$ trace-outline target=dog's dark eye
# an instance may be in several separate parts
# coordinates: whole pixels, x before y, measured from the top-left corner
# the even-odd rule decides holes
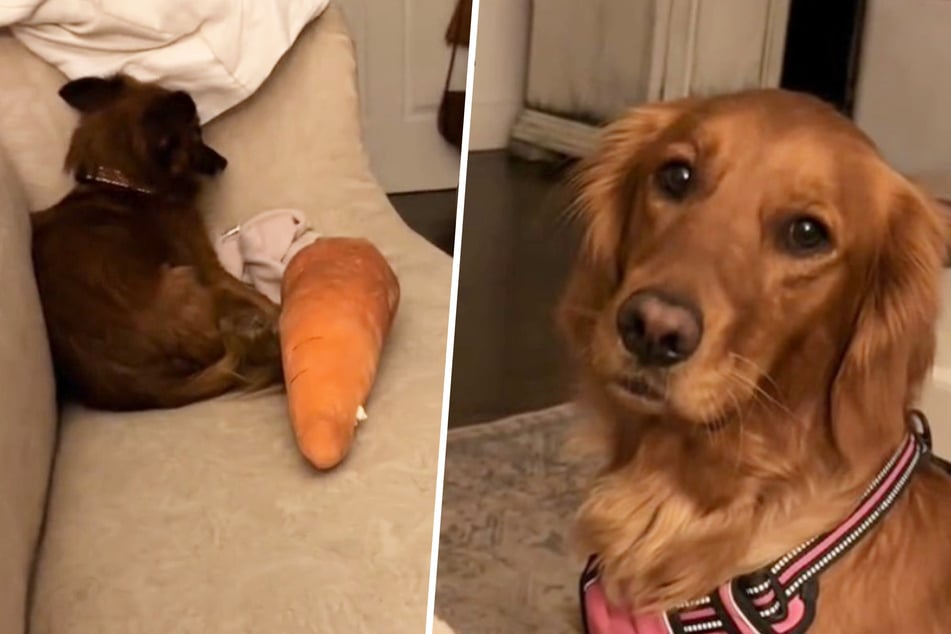
[[[693,183],[694,176],[692,167],[686,162],[679,160],[675,160],[664,164],[660,167],[655,176],[657,184],[662,193],[673,200],[682,200],[689,192]]]
[[[830,244],[830,237],[828,229],[822,221],[810,216],[798,216],[786,222],[782,228],[781,243],[783,248],[792,255],[811,255],[827,248]]]

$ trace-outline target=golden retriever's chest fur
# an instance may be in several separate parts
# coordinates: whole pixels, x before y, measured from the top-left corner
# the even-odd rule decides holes
[[[704,595],[728,580],[758,568],[804,541],[810,522],[776,521],[765,534],[757,534],[765,525],[753,510],[734,507],[703,513],[671,487],[663,494],[656,477],[644,480],[640,505],[628,506],[634,501],[628,479],[632,471],[616,478],[602,477],[580,514],[580,536],[588,552],[602,553],[602,585],[614,603],[651,606],[644,611],[664,610]],[[905,632],[935,634],[946,632],[951,621],[951,540],[943,534],[951,527],[951,511],[946,503],[951,497],[951,478],[927,469],[920,472],[884,521],[860,542],[856,548],[821,575],[815,621],[808,630],[810,634]],[[625,515],[616,515],[620,504],[629,509]],[[749,528],[745,536],[735,532],[739,526]],[[921,548],[922,542],[940,547]],[[604,521],[613,516],[617,522]]]
[[[851,634],[879,634],[883,632],[906,632],[918,634],[943,634],[951,630],[951,505],[951,478],[932,472],[918,474],[914,484],[886,521],[848,556],[824,574],[821,581],[817,617],[810,634],[833,634],[844,632]]]

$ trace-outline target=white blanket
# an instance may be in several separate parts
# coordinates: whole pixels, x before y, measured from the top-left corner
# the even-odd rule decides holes
[[[196,101],[202,121],[206,122],[250,96],[264,81],[304,27],[325,9],[328,0],[0,0],[0,27],[10,26],[14,35],[35,54],[54,65],[70,79],[93,75],[100,76],[123,72],[143,81],[157,81],[170,88],[186,90]]]
[[[285,269],[290,261],[300,250],[314,242],[320,235],[307,224],[303,211],[292,209],[273,209],[259,214],[224,233],[218,240],[215,246],[218,257],[226,271],[235,277],[250,285],[277,304],[281,304],[281,285]]]

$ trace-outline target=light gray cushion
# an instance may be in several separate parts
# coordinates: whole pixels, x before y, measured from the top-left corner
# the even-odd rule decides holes
[[[26,600],[29,576],[42,521],[55,437],[56,421],[54,386],[44,325],[33,275],[30,254],[30,231],[26,203],[4,154],[0,149],[0,331],[0,634],[22,634],[25,629]]]
[[[258,95],[212,124],[207,137],[231,162],[207,198],[212,226],[219,231],[258,211],[279,206],[299,206],[326,234],[367,236],[382,249],[399,276],[404,296],[372,395],[351,456],[335,473],[317,475],[297,453],[282,394],[228,397],[174,411],[117,415],[70,408],[64,415],[46,535],[39,568],[33,609],[32,634],[82,634],[422,632],[425,624],[443,378],[451,261],[402,224],[370,173],[361,142],[352,45],[338,11],[332,7],[303,36]]]

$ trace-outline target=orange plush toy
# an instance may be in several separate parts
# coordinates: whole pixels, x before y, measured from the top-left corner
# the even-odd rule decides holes
[[[300,451],[318,469],[331,469],[343,460],[352,445],[356,425],[374,382],[381,352],[399,303],[400,291],[398,280],[382,254],[367,240],[349,238],[320,238],[293,257],[284,274],[282,285],[282,309],[280,331],[289,413]]]

